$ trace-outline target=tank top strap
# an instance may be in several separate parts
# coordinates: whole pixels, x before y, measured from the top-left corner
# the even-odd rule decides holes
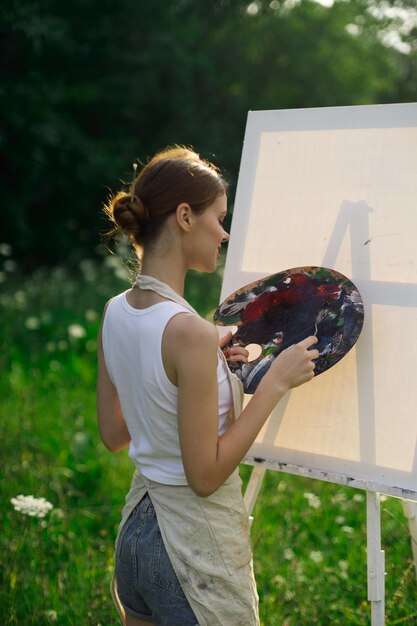
[[[147,290],[151,290],[157,293],[162,297],[169,299],[183,306],[191,312],[198,315],[197,311],[181,296],[165,283],[151,276],[141,274],[137,276],[134,284],[139,288]],[[220,358],[224,364],[229,382],[231,387],[233,402],[233,409],[234,419],[237,419],[242,411],[244,395],[243,386],[239,378],[231,372],[226,359],[220,346],[218,352]]]

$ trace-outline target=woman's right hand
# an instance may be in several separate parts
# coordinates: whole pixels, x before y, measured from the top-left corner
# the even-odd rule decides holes
[[[289,389],[309,380],[314,376],[314,360],[320,355],[316,349],[309,350],[317,341],[316,337],[310,337],[282,352],[274,361],[241,414],[222,435],[218,435],[218,336],[216,328],[208,322],[194,315],[180,313],[172,318],[166,327],[162,345],[162,351],[165,367],[173,365],[178,389],[178,422],[182,461],[189,486],[199,497],[206,497],[218,489],[242,461],[277,403]]]
[[[260,385],[271,385],[280,389],[280,391],[287,391],[292,388],[296,387],[310,380],[314,377],[315,359],[319,358],[319,351],[315,349],[311,349],[318,341],[317,337],[313,336],[309,336],[300,342],[291,346],[280,353],[278,357],[274,360]]]

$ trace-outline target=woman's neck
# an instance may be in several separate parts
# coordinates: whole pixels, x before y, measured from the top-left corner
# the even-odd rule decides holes
[[[142,262],[141,274],[153,277],[160,281],[165,283],[171,287],[178,294],[183,297],[184,293],[184,287],[186,272],[186,270],[180,260],[172,258],[168,254],[163,257],[156,257],[152,255],[144,255]]]

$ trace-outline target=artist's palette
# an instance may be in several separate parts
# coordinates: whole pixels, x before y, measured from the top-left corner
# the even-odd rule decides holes
[[[230,368],[241,378],[246,393],[253,393],[273,361],[281,351],[311,335],[317,336],[319,342],[313,347],[319,350],[321,356],[316,360],[315,375],[320,374],[337,363],[356,343],[362,328],[364,316],[363,302],[358,289],[348,278],[332,269],[308,266],[286,270],[247,285],[226,298],[213,315],[215,323],[221,326],[237,326],[237,330],[229,345],[241,345],[257,344],[263,349],[259,357],[247,364],[229,363]]]

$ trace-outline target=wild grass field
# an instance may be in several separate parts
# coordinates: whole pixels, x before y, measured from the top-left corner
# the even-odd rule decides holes
[[[3,269],[0,273],[1,326],[0,331],[1,482],[0,623],[4,625],[116,626],[118,621],[110,599],[109,589],[113,560],[113,543],[124,499],[133,470],[125,452],[111,455],[98,440],[95,416],[96,339],[103,307],[108,298],[129,286],[127,273],[116,256],[109,256],[101,262],[87,258],[70,272],[63,268],[44,270],[23,277],[3,246]],[[255,565],[263,626],[370,625],[370,609],[367,600],[365,492],[275,472],[268,471],[254,513],[252,532]],[[383,547],[386,551],[386,624],[417,625],[417,587],[407,523],[399,500],[385,497],[382,504]],[[221,280],[219,274],[208,277],[190,277],[186,294],[203,315],[210,315],[218,300]],[[10,500],[20,494],[44,498],[54,506],[42,519],[15,510]],[[240,467],[244,482],[250,477],[250,467]]]

